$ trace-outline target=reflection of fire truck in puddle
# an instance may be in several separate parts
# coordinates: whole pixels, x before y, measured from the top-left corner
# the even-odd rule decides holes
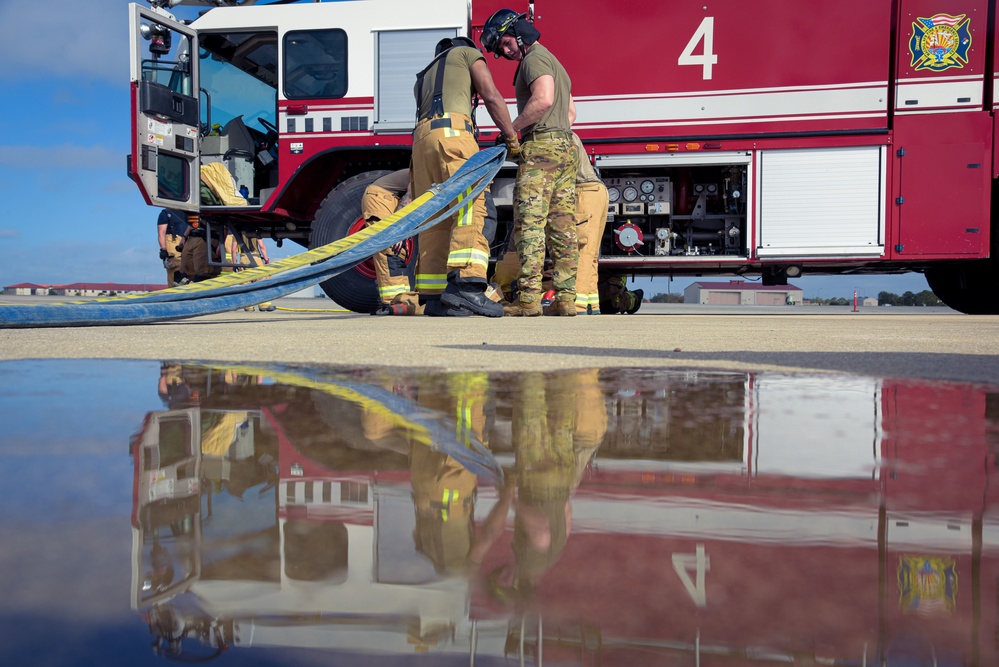
[[[603,377],[609,428],[572,501],[572,531],[558,560],[538,581],[530,611],[510,608],[488,577],[514,558],[508,533],[493,547],[475,579],[441,575],[414,546],[414,512],[406,453],[374,449],[356,427],[357,406],[275,384],[242,393],[240,411],[203,396],[200,408],[151,413],[135,439],[134,600],[167,652],[217,652],[231,646],[279,646],[400,654],[471,654],[478,665],[518,652],[562,664],[661,664],[671,656],[708,665],[725,658],[740,664],[919,664],[933,655],[940,665],[995,665],[999,540],[990,480],[996,456],[999,398],[976,387],[848,378],[641,371]],[[496,420],[490,445],[502,463],[514,464],[507,420],[511,388],[493,381]],[[233,437],[227,450],[206,448],[206,434],[217,424]],[[481,518],[497,498],[494,488],[482,485],[474,513]],[[335,436],[326,423],[343,424]]]

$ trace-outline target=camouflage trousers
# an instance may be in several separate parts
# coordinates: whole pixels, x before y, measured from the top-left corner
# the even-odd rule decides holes
[[[576,278],[579,253],[577,241],[575,214],[576,203],[575,180],[578,156],[571,135],[567,134],[526,141],[523,145],[514,194],[515,231],[520,265],[518,282],[520,301],[525,304],[540,301],[546,245],[553,263],[552,280],[558,298],[574,302],[576,295]]]

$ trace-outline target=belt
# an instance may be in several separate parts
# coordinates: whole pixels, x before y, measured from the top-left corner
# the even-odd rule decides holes
[[[430,125],[430,129],[450,129],[463,130],[472,133],[474,129],[471,123],[463,118],[453,117],[439,117],[431,119],[424,119],[420,122],[429,121]]]
[[[523,141],[551,140],[552,139],[571,139],[571,133],[566,131],[556,130],[546,131],[531,132],[523,137]]]

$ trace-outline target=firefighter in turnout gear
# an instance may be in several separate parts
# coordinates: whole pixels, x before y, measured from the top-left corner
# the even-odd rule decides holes
[[[575,306],[576,314],[600,314],[598,286],[598,261],[601,240],[606,224],[609,201],[608,189],[599,177],[590,162],[580,138],[574,132],[572,136],[577,150],[578,164],[576,179],[576,229],[579,251]]]
[[[411,294],[411,287],[407,269],[407,252],[404,244],[400,243],[372,256],[381,306],[371,314],[378,315],[399,315],[418,314],[416,301]],[[370,225],[383,219],[395,212],[407,197],[410,185],[410,174],[408,168],[390,173],[377,179],[366,188],[361,200],[361,213],[366,224]]]
[[[445,39],[438,43],[434,60],[417,76],[415,88],[418,122],[414,131],[411,175],[413,197],[419,197],[434,184],[445,182],[479,149],[473,126],[474,98],[478,95],[505,139],[511,157],[520,150],[505,102],[496,88],[483,56],[470,39],[458,37]],[[452,218],[420,234],[416,286],[420,301],[425,304],[425,314],[432,316],[460,316],[474,314],[496,317],[504,315],[502,306],[486,297],[489,245],[483,233],[486,215],[485,192],[461,208]]]
[[[546,244],[553,263],[552,279],[557,296],[547,314],[575,316],[576,282],[578,255],[575,214],[577,154],[570,127],[576,116],[571,91],[571,81],[566,71],[553,54],[538,41],[540,33],[523,15],[504,8],[492,15],[485,24],[481,40],[485,50],[519,62],[514,83],[518,110],[513,126],[522,136],[523,142],[514,194],[515,231],[520,265],[518,301],[504,310],[511,316],[536,316],[542,314],[541,286]]]

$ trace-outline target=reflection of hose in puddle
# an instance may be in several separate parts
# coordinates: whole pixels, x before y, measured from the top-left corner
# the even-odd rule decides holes
[[[414,402],[377,386],[351,381],[337,381],[314,379],[293,371],[278,370],[255,366],[205,363],[189,363],[185,365],[218,370],[231,371],[245,375],[265,376],[282,384],[320,391],[333,397],[353,403],[385,420],[393,426],[405,430],[415,442],[451,457],[473,474],[491,479],[498,487],[504,484],[504,472],[498,461],[479,439],[470,434],[464,434],[462,442],[457,439],[453,429],[441,424],[441,415]]]

